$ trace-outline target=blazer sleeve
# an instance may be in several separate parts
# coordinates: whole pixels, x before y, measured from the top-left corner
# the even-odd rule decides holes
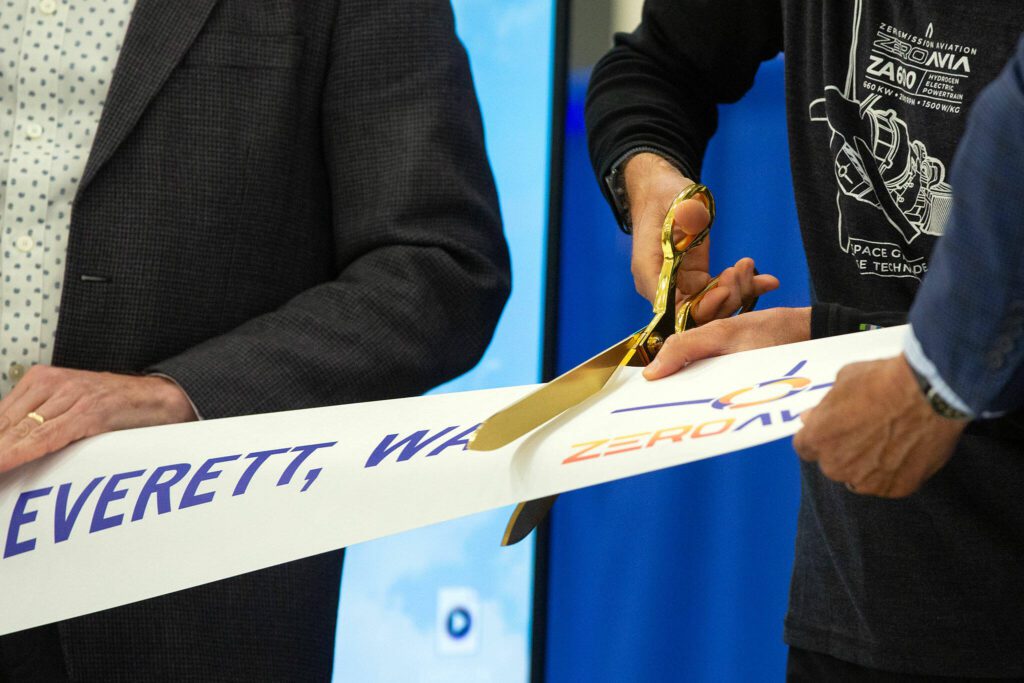
[[[339,2],[322,100],[323,152],[330,182],[337,278],[300,293],[282,307],[149,368],[178,381],[205,419],[418,394],[471,368],[488,344],[510,288],[509,260],[501,226],[496,192],[484,148],[483,129],[466,55],[456,36],[451,8],[445,0],[394,0],[364,3]]]
[[[588,91],[585,114],[592,162],[600,184],[610,202],[612,198],[604,182],[614,165],[631,150],[651,148],[673,161],[691,178],[698,181],[706,145],[717,128],[717,104],[735,102],[751,88],[760,63],[779,54],[783,44],[782,12],[779,0],[646,0],[639,28],[634,33],[616,35],[615,47],[595,66]]]
[[[1011,411],[1024,405],[1024,210],[1024,40],[1013,59],[997,79],[981,94],[970,114],[967,128],[954,160],[951,177],[955,200],[945,235],[939,240],[927,275],[910,312],[910,323],[926,357],[933,363],[941,378],[976,414]]]

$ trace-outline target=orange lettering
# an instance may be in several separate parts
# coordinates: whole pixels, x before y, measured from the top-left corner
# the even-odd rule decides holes
[[[614,448],[617,450],[608,450],[603,455],[613,455],[636,450],[640,450],[642,447],[639,443],[639,438],[646,436],[649,432],[636,434],[614,437],[613,443],[609,444],[609,448]]]
[[[583,450],[574,453],[563,461],[563,464],[567,464],[596,458],[600,456],[600,452],[588,453],[591,449],[600,446],[608,442],[608,438],[599,441],[595,441],[571,445],[572,448],[584,447]]]
[[[646,445],[646,449],[652,447],[659,441],[664,440],[670,440],[675,443],[681,442],[683,438],[691,429],[690,425],[668,428],[656,431]]]
[[[707,422],[700,425],[695,429],[692,435],[692,438],[699,438],[717,435],[727,431],[735,421],[735,419],[729,419],[725,420],[719,420]],[[716,425],[718,424],[722,425],[721,428],[716,431],[710,432],[703,432],[704,428],[710,425]]]

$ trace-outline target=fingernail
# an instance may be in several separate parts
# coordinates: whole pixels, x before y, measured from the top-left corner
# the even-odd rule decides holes
[[[645,368],[643,373],[645,377],[650,378],[656,375],[660,370],[662,364],[660,360],[655,359]]]

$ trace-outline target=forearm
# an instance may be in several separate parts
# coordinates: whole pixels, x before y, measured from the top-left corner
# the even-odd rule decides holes
[[[947,230],[933,254],[928,275],[910,313],[910,321],[924,353],[948,386],[977,414],[1013,410],[1024,404],[1024,251],[1024,169],[1024,41],[1014,60],[980,97],[972,110],[967,130],[955,158],[952,173],[955,201]]]
[[[592,162],[605,192],[604,180],[615,163],[632,150],[649,147],[672,160],[684,175],[697,180],[706,146],[717,125],[716,104],[734,101],[749,89],[760,62],[777,54],[782,43],[780,10],[777,4],[742,0],[691,0],[687,2],[652,0],[645,4],[643,22],[636,32],[617,36],[615,48],[596,65],[587,98],[586,116]]]
[[[153,369],[177,380],[205,418],[210,418],[388,398],[420,393],[469,369],[484,351],[500,312],[507,286],[500,269],[484,263],[469,264],[438,248],[395,247],[379,250],[347,269],[339,280],[308,290],[280,309],[158,364]]]

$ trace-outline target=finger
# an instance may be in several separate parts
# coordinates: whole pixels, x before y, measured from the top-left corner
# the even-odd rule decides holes
[[[711,241],[709,237],[698,246],[692,248],[683,255],[680,262],[680,273],[683,273],[695,271],[708,276],[707,279],[710,280],[709,269]],[[698,290],[690,290],[695,294]],[[660,243],[659,245],[659,254],[660,252]]]
[[[718,286],[707,293],[695,307],[691,309],[691,314],[698,325],[702,325],[720,317],[728,317],[734,310],[731,304],[731,289]]]
[[[712,323],[689,331],[670,336],[652,363],[643,370],[644,377],[649,380],[659,379],[672,374],[701,359],[722,355],[727,350],[727,339],[720,328]]]
[[[9,400],[0,415],[0,435],[4,434],[17,425],[28,413],[33,411],[37,408],[48,398],[51,388],[42,382],[33,381],[33,377],[26,375],[14,389],[21,389],[16,394],[13,390],[5,400]]]
[[[26,422],[32,423],[23,436],[9,447],[0,452],[0,473],[27,463],[59,450],[73,442],[91,435],[87,421],[69,410],[53,420],[48,419],[40,425],[30,418],[25,418],[19,426]]]
[[[78,401],[71,393],[59,390],[40,405],[33,406],[33,410],[26,410],[20,419],[16,422],[0,436],[0,473],[52,452],[52,450],[45,450],[48,442],[41,438],[49,434],[52,422],[66,413]],[[31,417],[27,417],[30,411],[44,418],[42,423]],[[64,447],[65,443],[53,449]]]
[[[738,295],[737,308],[744,302],[752,301],[754,296],[753,291],[753,281],[754,261],[749,258],[741,258],[733,267],[735,274],[735,285]]]
[[[806,462],[817,462],[820,458],[821,449],[820,446],[820,426],[817,421],[811,418],[808,411],[804,411],[800,416],[804,426],[793,436],[793,446],[799,458]]]
[[[755,294],[759,297],[780,287],[780,281],[775,276],[768,274],[755,275],[753,281]]]
[[[710,213],[702,201],[695,199],[688,199],[680,204],[676,209],[674,216],[674,238],[677,242],[687,236],[697,235],[707,227],[710,221]]]
[[[31,434],[41,426],[37,420],[26,416],[11,425],[5,432],[0,442],[0,473],[10,470],[26,462],[19,453],[19,446],[24,444]]]
[[[693,296],[697,294],[705,288],[712,278],[707,271],[698,269],[684,270],[681,267],[677,274],[677,302]]]
[[[22,396],[29,386],[29,384],[23,381],[21,381],[13,387],[11,391],[0,400],[0,416],[6,414],[12,404],[13,405]]]
[[[895,477],[893,473],[880,470],[876,470],[857,480],[850,481],[852,487],[851,492],[861,495],[881,497],[886,497],[889,491],[893,490]]]

